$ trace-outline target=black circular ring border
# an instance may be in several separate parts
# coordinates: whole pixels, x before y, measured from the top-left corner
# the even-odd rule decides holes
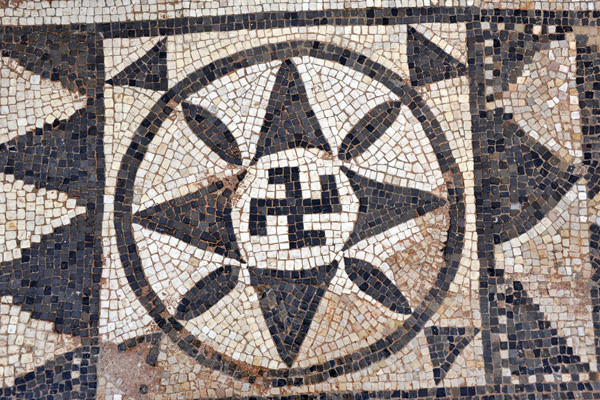
[[[440,305],[457,271],[463,246],[465,223],[464,187],[460,172],[447,141],[443,132],[435,117],[415,90],[406,84],[399,75],[364,56],[338,46],[316,41],[291,41],[252,48],[218,60],[190,74],[164,95],[153,107],[138,129],[122,161],[118,176],[114,208],[114,216],[118,247],[124,269],[131,287],[138,298],[161,329],[184,351],[203,365],[253,383],[259,378],[264,386],[278,386],[312,384],[362,369],[397,352],[413,339]],[[354,353],[305,368],[281,369],[268,369],[237,362],[208,348],[192,335],[184,336],[179,332],[185,329],[176,319],[168,314],[164,305],[146,280],[133,235],[131,207],[136,173],[149,145],[162,123],[178,104],[186,98],[217,79],[239,69],[268,62],[302,56],[308,56],[338,63],[362,73],[380,82],[398,96],[420,122],[430,141],[443,173],[451,172],[452,177],[446,180],[450,206],[450,226],[444,254],[445,264],[438,274],[436,282],[424,299],[402,326],[386,337]]]

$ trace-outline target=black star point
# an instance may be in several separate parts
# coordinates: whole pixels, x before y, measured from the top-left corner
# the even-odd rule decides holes
[[[236,176],[216,182],[197,191],[156,205],[136,213],[133,218],[133,222],[158,232],[167,234],[201,249],[209,250],[244,263],[236,241],[231,218],[231,197],[246,173],[241,173]]]
[[[448,201],[431,193],[412,188],[403,187],[390,184],[381,183],[360,175],[346,167],[342,167],[342,171],[347,175],[355,194],[359,199],[360,204],[358,217],[353,231],[345,244],[344,249],[348,249],[362,240],[381,233],[398,225],[444,206]]]
[[[251,284],[257,288],[262,312],[281,358],[288,367],[292,366],[298,354],[309,329],[320,302],[337,270],[338,264],[335,260],[332,264],[322,266],[306,270],[294,271],[285,271],[262,268],[249,268]]]
[[[298,147],[307,148],[316,148],[327,152],[331,151],[329,144],[324,136],[318,121],[308,101],[304,84],[296,67],[291,60],[284,60],[277,74],[260,133],[256,153],[253,159],[253,163],[257,162],[260,157]]]
[[[444,80],[459,77],[467,74],[467,67],[446,52],[438,46],[427,39],[413,28],[409,26],[407,34],[407,41],[408,63],[411,82],[413,86],[422,86]]]

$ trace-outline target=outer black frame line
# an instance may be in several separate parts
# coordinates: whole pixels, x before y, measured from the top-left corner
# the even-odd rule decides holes
[[[600,26],[600,11],[566,11],[503,9],[484,9],[477,7],[407,7],[403,8],[373,8],[308,11],[290,11],[262,12],[232,15],[189,17],[174,19],[127,22],[98,23],[105,38],[118,38],[175,35],[202,32],[249,30],[330,25],[341,26],[370,25],[386,25],[428,23],[435,22],[448,23],[497,22],[542,25]]]

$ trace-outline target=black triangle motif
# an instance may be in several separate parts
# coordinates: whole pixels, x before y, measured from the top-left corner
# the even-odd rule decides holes
[[[126,67],[110,79],[105,83],[115,86],[131,86],[140,87],[146,89],[161,91],[168,90],[167,50],[166,45],[167,37],[160,41],[144,55]]]
[[[207,146],[221,157],[225,161],[232,164],[242,165],[241,152],[235,138],[224,123],[218,118],[210,113],[202,107],[189,102],[183,101],[182,106],[185,118],[193,133],[204,142]]]
[[[330,147],[322,132],[317,119],[308,101],[304,84],[297,69],[291,60],[285,60],[278,71],[270,98],[257,145],[257,150],[253,160],[254,164],[262,156],[271,154],[297,147],[310,148],[317,148],[329,152]]]
[[[33,184],[37,188],[44,188],[66,192],[71,197],[85,198],[92,193],[95,182],[88,174],[91,164],[95,162],[95,153],[97,132],[95,126],[90,126],[89,119],[91,111],[83,109],[76,111],[71,117],[65,120],[57,120],[52,124],[44,124],[43,128],[38,128],[5,143],[0,144],[0,172],[14,175],[16,179],[22,180],[27,184]]]
[[[91,46],[84,45],[89,33],[79,29],[65,29],[60,25],[47,25],[42,29],[32,29],[27,26],[12,26],[10,30],[0,30],[0,56],[16,59],[23,68],[52,81],[59,81],[62,85],[70,90],[84,95],[89,92],[93,94],[92,80],[96,79],[95,74],[90,74],[90,69],[81,66],[80,60],[88,60]],[[95,63],[89,67],[97,71],[99,66]]]
[[[240,174],[217,182],[203,188],[196,192],[158,204],[147,209],[140,211],[134,215],[133,222],[158,232],[167,234],[199,248],[211,251],[239,261],[243,261],[236,241],[231,219],[231,197],[245,174]]]
[[[528,295],[520,281],[513,281],[511,286],[507,287],[506,298],[507,334],[509,339],[508,348],[515,351],[509,351],[509,366],[511,375],[520,376],[561,373],[566,374],[576,374],[589,372],[589,363],[581,363],[580,357],[573,354],[573,350],[568,344],[564,337],[559,336],[558,331],[552,328],[544,314]]]
[[[462,328],[450,327],[434,327],[429,327],[424,330],[428,344],[430,358],[433,365],[434,380],[437,385],[445,376],[452,366],[457,357],[479,331],[479,329],[471,327]]]
[[[519,77],[521,76],[526,65],[533,63],[536,55],[540,50],[549,49],[551,41],[555,40],[550,37],[554,35],[521,32],[510,29],[489,32],[490,36],[489,39],[493,44],[494,54],[500,54],[500,75],[495,77],[495,84],[489,88],[495,93],[509,90],[509,85],[516,83]]]
[[[53,322],[56,332],[78,335],[95,323],[89,309],[92,295],[94,261],[93,256],[94,242],[86,236],[92,222],[86,220],[85,216],[77,216],[71,220],[70,225],[57,227],[52,233],[42,236],[41,241],[21,250],[21,258],[0,263],[0,296],[8,295],[13,297],[13,303],[21,306],[23,311],[30,311],[32,318]]]
[[[95,380],[90,369],[86,367],[89,363],[90,351],[91,347],[80,347],[72,351],[62,354],[29,372],[16,378],[13,386],[0,388],[0,399],[32,398],[39,399],[55,399],[58,393],[67,393],[74,398],[85,398],[96,391],[91,386]]]
[[[312,321],[321,299],[337,269],[337,261],[332,264],[314,268],[309,270],[291,271],[286,271],[258,268],[249,268],[251,284],[257,288],[260,306],[270,332],[281,358],[288,367],[292,365],[308,332]]]
[[[345,167],[341,167],[342,171],[346,174],[354,191],[360,202],[359,214],[352,233],[344,245],[344,249],[348,249],[353,245],[364,239],[381,233],[393,227],[446,205],[447,201],[431,193],[416,189],[381,183],[357,174]]]
[[[498,216],[494,226],[494,243],[502,243],[528,231],[548,213],[552,210],[577,181],[580,177],[569,172],[572,168],[557,157],[548,149],[526,134],[515,124],[510,121],[506,121],[503,132],[503,137],[497,139],[494,150],[491,161],[501,169],[506,170],[508,174],[499,174],[492,183],[498,185],[498,194],[492,208],[506,211]]]
[[[409,26],[407,36],[407,45],[408,63],[411,82],[413,86],[420,86],[451,78],[455,78],[466,74],[466,66],[454,58],[422,35],[413,28]]]

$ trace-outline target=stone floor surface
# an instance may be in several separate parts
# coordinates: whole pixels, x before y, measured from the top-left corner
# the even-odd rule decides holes
[[[53,0],[0,0],[0,399],[102,399],[311,398],[478,399],[600,399],[600,2],[451,0],[343,1]]]

